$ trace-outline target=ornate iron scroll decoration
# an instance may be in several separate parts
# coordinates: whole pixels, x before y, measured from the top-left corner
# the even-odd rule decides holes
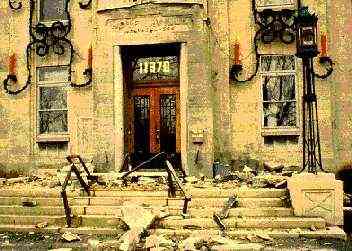
[[[7,93],[13,95],[18,94],[27,88],[31,81],[31,69],[30,58],[31,60],[33,49],[37,56],[44,57],[52,52],[58,55],[65,55],[67,48],[69,51],[69,79],[71,87],[84,87],[90,85],[92,82],[92,69],[87,69],[82,73],[89,79],[83,84],[72,83],[72,65],[74,58],[75,51],[71,41],[67,37],[70,32],[72,27],[69,6],[70,0],[65,0],[65,12],[67,16],[67,22],[59,21],[54,21],[50,27],[40,22],[34,25],[33,22],[33,17],[35,13],[35,0],[30,0],[29,29],[30,42],[27,46],[26,51],[26,59],[28,75],[26,83],[24,86],[17,90],[12,90],[9,88],[10,82],[17,83],[17,79],[16,75],[8,75],[6,79],[3,82],[4,88]]]
[[[321,75],[315,72],[314,71],[314,76],[320,79],[325,79],[329,77],[333,72],[333,66],[334,64],[331,58],[327,56],[324,56],[319,58],[319,63],[323,66],[326,71],[326,73],[322,74]]]
[[[18,0],[9,0],[9,5],[12,10],[18,10],[22,8],[22,1]]]
[[[92,0],[88,0],[86,3],[80,2],[79,3],[80,8],[83,9],[88,9],[90,6],[92,2]]]
[[[253,73],[247,78],[242,80],[238,79],[238,77],[243,68],[242,65],[232,65],[230,72],[230,77],[237,82],[242,83],[250,81],[255,77],[258,72],[259,67],[259,63],[261,54],[258,53],[258,42],[261,41],[264,43],[268,44],[278,40],[286,44],[290,44],[294,42],[296,37],[296,30],[295,17],[297,10],[284,9],[279,11],[275,11],[271,9],[266,9],[262,11],[258,11],[256,5],[256,0],[252,0],[252,9],[255,22],[259,27],[255,34],[253,43],[255,55],[255,69]],[[316,73],[313,74],[318,78],[325,79],[331,75],[333,71],[333,63],[331,57],[320,57],[319,63],[325,68],[326,71],[327,72],[321,75]],[[300,0],[298,0],[298,8],[301,8]]]
[[[260,12],[254,9],[255,22],[259,25],[260,35],[261,39],[263,43],[270,43],[276,40],[280,39],[280,41],[286,44],[292,44],[295,40],[295,29],[294,16],[295,10],[284,9],[279,11],[275,11],[271,9],[266,9]]]

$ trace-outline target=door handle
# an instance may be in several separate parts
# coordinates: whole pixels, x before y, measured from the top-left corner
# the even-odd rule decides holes
[[[159,143],[160,139],[160,130],[158,129],[156,129],[156,139]]]

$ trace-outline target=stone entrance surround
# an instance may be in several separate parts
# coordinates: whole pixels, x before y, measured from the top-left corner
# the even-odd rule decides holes
[[[93,80],[96,84],[94,101],[96,124],[95,134],[100,149],[104,149],[111,154],[114,161],[114,167],[117,171],[122,165],[124,150],[124,105],[123,101],[124,89],[121,47],[132,45],[169,44],[176,43],[181,44],[180,59],[180,103],[181,139],[181,157],[183,168],[190,175],[201,173],[211,178],[211,168],[214,156],[213,135],[213,98],[208,66],[207,62],[208,58],[207,35],[203,17],[203,6],[193,3],[185,6],[176,5],[158,6],[158,9],[152,4],[147,7],[141,4],[140,9],[127,10],[122,8],[108,11],[99,10],[96,21],[99,28],[94,47],[97,55],[94,55],[93,67],[96,73]],[[203,141],[201,146],[194,144],[192,135],[200,133]],[[199,161],[194,163],[199,148]]]

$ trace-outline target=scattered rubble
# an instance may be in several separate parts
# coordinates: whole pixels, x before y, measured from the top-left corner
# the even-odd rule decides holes
[[[149,229],[152,224],[158,219],[168,216],[168,212],[166,212],[162,208],[156,209],[158,208],[152,208],[154,209],[144,207],[134,204],[130,202],[124,202],[122,209],[122,216],[123,214],[122,220],[128,225],[129,229],[120,239],[121,243],[119,247],[121,251],[122,250],[134,250],[139,242],[141,237],[142,233]]]
[[[34,226],[37,228],[44,228],[48,226],[48,222],[42,222],[37,224]]]
[[[282,172],[284,168],[284,165],[278,163],[272,162],[264,162],[264,170],[265,170],[269,172]]]
[[[287,186],[287,180],[284,180],[275,184],[275,188],[281,189],[282,188],[286,188]]]
[[[273,241],[273,240],[268,234],[264,233],[257,233],[256,236],[266,241]]]
[[[282,182],[287,179],[287,177],[278,175],[266,174],[263,174],[253,177],[252,183],[253,187],[260,188],[275,188],[275,185]]]
[[[57,249],[51,249],[47,251],[71,251],[74,249],[70,248],[59,248]]]
[[[21,199],[22,205],[22,206],[27,207],[33,207],[37,206],[37,202],[33,200],[32,200],[29,198],[24,197],[24,198]]]
[[[188,238],[180,242],[178,246],[178,250],[208,250],[217,251],[246,250],[261,250],[265,247],[263,245],[255,243],[243,243],[239,241],[234,240],[218,235],[213,235],[207,231],[201,232],[196,231],[190,235]]]
[[[146,238],[145,244],[145,248],[148,250],[152,251],[171,250],[176,246],[176,243],[169,239],[168,239],[162,235],[160,235],[152,234]]]
[[[76,241],[80,241],[81,239],[78,235],[70,232],[64,232],[66,233],[62,234],[62,236],[61,236],[64,241],[71,242]]]

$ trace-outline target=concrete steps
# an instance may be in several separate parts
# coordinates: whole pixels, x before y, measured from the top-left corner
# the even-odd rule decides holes
[[[260,235],[267,235],[272,238],[297,238],[301,237],[312,238],[330,238],[341,239],[346,240],[346,234],[341,228],[337,227],[330,227],[326,229],[317,229],[316,231],[312,231],[308,229],[287,229],[283,228],[279,229],[258,229],[254,228],[248,229],[234,229],[226,231],[226,235],[231,238],[235,239],[240,238],[247,238],[249,237],[254,239],[257,237],[258,239]],[[153,229],[149,232],[166,236],[167,237],[179,236],[185,238],[186,238],[192,234],[198,233],[200,236],[205,234],[210,235],[221,235],[222,233],[218,230],[209,229],[205,230],[181,229],[176,230],[168,229]]]
[[[202,188],[187,187],[188,191],[192,194],[192,199],[188,207],[189,220],[180,217],[184,201],[182,197],[168,198],[167,191],[146,191],[110,190],[92,190],[92,196],[88,197],[79,191],[69,192],[69,203],[73,216],[73,228],[65,228],[66,222],[62,199],[58,191],[44,191],[37,189],[21,193],[17,190],[0,191],[0,231],[35,232],[57,232],[68,231],[76,233],[95,234],[118,234],[123,232],[126,226],[122,219],[122,205],[127,201],[148,206],[165,207],[169,210],[170,216],[160,221],[155,231],[167,234],[176,232],[177,235],[186,235],[191,232],[200,229],[217,232],[219,228],[213,219],[213,212],[220,212],[229,196],[234,195],[238,197],[239,207],[230,209],[228,218],[223,220],[228,232],[234,236],[242,236],[257,231],[266,231],[270,237],[297,237],[303,234],[322,237],[326,236],[339,238],[346,237],[338,229],[328,230],[323,219],[315,218],[302,218],[294,217],[292,209],[287,204],[288,191],[284,189],[252,189],[246,188],[224,189],[218,187]],[[37,204],[33,207],[22,207],[22,201],[32,201]],[[49,227],[41,228],[36,228],[35,224],[47,222]],[[308,230],[313,227],[316,231]]]
[[[288,217],[249,217],[237,218],[233,217],[222,220],[223,222],[228,229],[237,228],[290,228],[309,228],[313,226],[318,229],[326,228],[325,219],[317,218]],[[218,225],[212,219],[208,218],[196,218],[184,219],[179,216],[173,216],[161,220],[160,225],[161,228],[172,229],[219,229]]]

